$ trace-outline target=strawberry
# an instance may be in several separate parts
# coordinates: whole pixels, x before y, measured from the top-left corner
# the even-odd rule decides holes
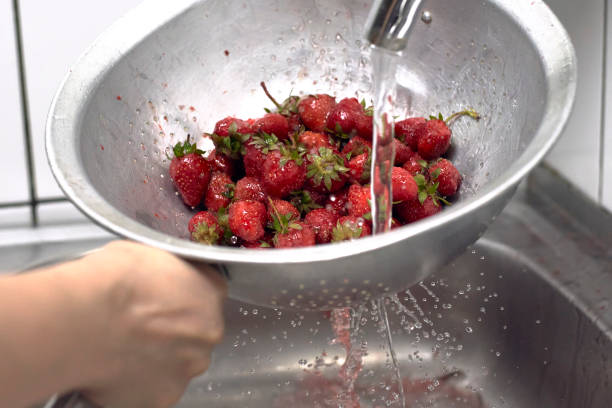
[[[361,154],[365,152],[371,152],[372,146],[372,142],[361,137],[358,136],[354,137],[343,147],[342,152],[344,154],[351,154],[351,157]]]
[[[373,119],[372,115],[362,114],[357,116],[355,123],[355,128],[358,136],[363,138],[367,140],[372,140],[373,134]]]
[[[269,222],[275,232],[273,243],[276,248],[286,248],[308,246],[313,246],[315,243],[315,235],[313,230],[309,225],[299,221],[299,212],[290,203],[280,200],[269,200],[268,211]]]
[[[369,182],[371,169],[371,160],[370,156],[367,152],[356,156],[352,157],[348,164],[350,180],[354,183],[363,184]]]
[[[307,178],[306,182],[307,186],[318,192],[334,192],[339,190],[344,187],[348,179],[347,174],[349,170],[346,166],[347,164],[344,158],[340,156],[338,152],[326,147],[320,147],[316,153],[307,154]]]
[[[316,242],[320,244],[331,242],[333,229],[336,225],[338,218],[337,214],[326,209],[316,209],[309,212],[304,218],[304,222],[312,227],[316,236]]]
[[[288,221],[300,221],[300,212],[290,202],[282,200],[275,200],[269,199],[267,207],[267,221],[270,225],[274,223],[274,217],[284,216]]]
[[[410,160],[410,159],[413,154],[412,150],[406,145],[397,139],[394,139],[393,142],[395,146],[395,165],[401,166],[405,163]]]
[[[175,157],[171,161],[169,171],[171,177],[185,204],[192,207],[197,206],[201,201],[203,196],[207,190],[211,175],[210,166],[209,162],[202,156],[203,152],[197,148],[196,144],[190,144],[189,135],[184,143],[177,143],[173,149]]]
[[[246,121],[232,117],[226,117],[215,124],[214,130],[214,134],[221,137],[225,137],[230,136],[231,133],[239,133],[244,135],[247,134],[252,133],[252,128],[250,124]]]
[[[246,201],[236,201],[229,206],[229,216],[228,221],[229,227],[234,234],[245,241],[250,242],[254,242],[259,240],[264,236],[265,232],[264,226],[267,218],[266,209],[263,203],[256,201],[244,200]]]
[[[362,186],[356,184],[349,186],[348,195],[348,202],[347,206],[348,212],[350,216],[362,217],[371,212],[370,204],[371,192],[369,186]]]
[[[406,170],[400,167],[393,167],[392,172],[392,187],[393,201],[412,201],[417,199],[418,191],[418,187],[412,175]]]
[[[301,189],[305,181],[306,176],[306,172],[303,166],[303,160],[297,151],[288,151],[286,150],[282,153],[276,150],[269,153],[264,161],[261,175],[264,188],[268,195],[275,198],[283,198],[289,195],[293,191]]]
[[[259,132],[275,135],[279,140],[286,140],[288,137],[289,128],[289,124],[287,118],[282,115],[278,113],[267,113],[264,117],[259,119],[254,123],[253,127],[254,131]]]
[[[234,194],[234,184],[231,178],[226,173],[216,172],[213,174],[206,192],[205,205],[209,211],[218,212],[221,208],[226,208],[230,203]]]
[[[312,95],[305,98],[300,101],[298,107],[299,116],[303,124],[311,131],[322,132],[326,129],[327,120],[336,103],[334,98],[326,94],[321,94],[317,95]]]
[[[220,226],[215,215],[208,211],[201,211],[194,215],[189,222],[188,227],[192,240],[198,242],[209,245],[217,244],[220,238],[223,237],[223,230]]]
[[[434,203],[432,196],[428,195],[422,204],[419,200],[406,201],[396,205],[396,211],[401,220],[407,223],[411,223],[438,213],[442,210],[442,206]]]
[[[438,191],[442,196],[449,197],[455,195],[459,188],[462,178],[459,172],[453,164],[448,159],[441,159],[429,166],[429,175],[431,180],[439,183],[438,187]]]
[[[238,201],[247,200],[258,201],[264,203],[267,201],[267,196],[264,190],[262,182],[258,179],[254,177],[250,177],[246,176],[239,180],[236,184],[234,192],[234,200]]]
[[[207,159],[209,161],[212,171],[215,172],[215,171],[220,172],[227,174],[231,177],[235,174],[235,165],[234,160],[229,157],[225,154],[219,153],[214,149],[210,154]]]
[[[339,216],[343,216],[348,214],[348,193],[349,189],[346,188],[334,193],[329,195],[325,204],[325,208],[331,211]]]
[[[418,141],[418,152],[425,160],[432,160],[438,158],[446,152],[450,146],[451,140],[451,131],[443,120],[439,119],[432,119],[427,121],[425,131]]]
[[[246,143],[244,147],[245,152],[243,156],[243,164],[246,176],[253,177],[260,177],[262,173],[263,162],[266,160],[266,156],[257,146]]]
[[[346,98],[337,103],[330,113],[327,119],[326,126],[329,131],[334,133],[341,138],[348,138],[356,132],[356,124],[359,117],[364,114],[362,105],[358,101],[356,98]]]
[[[277,233],[274,239],[274,244],[275,248],[290,248],[314,246],[315,244],[315,233],[311,226],[303,222],[294,222],[285,233]]]
[[[332,144],[330,143],[329,136],[324,133],[308,131],[302,132],[299,137],[299,143],[304,145],[308,152],[316,152],[322,147],[328,148],[332,148]]]
[[[217,122],[215,128],[215,132],[211,135],[204,134],[212,138],[215,145],[215,150],[217,154],[223,154],[233,159],[239,159],[241,154],[243,153],[243,145],[249,140],[251,131],[252,131],[251,124],[245,121],[229,117]]]
[[[403,168],[408,171],[411,175],[415,176],[418,174],[422,173],[424,168],[427,164],[418,153],[412,152],[411,156],[408,161],[404,162]]]
[[[413,117],[415,118],[410,118],[400,121],[395,124],[395,136],[412,150],[417,152],[418,146],[418,142],[420,138],[425,132],[427,120],[422,117]]]
[[[366,220],[360,217],[350,216],[351,215],[339,218],[332,232],[332,242],[348,241],[371,235],[371,228]]]
[[[258,134],[250,136],[247,142],[243,146],[244,155],[243,156],[243,160],[246,176],[260,178],[263,170],[263,164],[269,152],[273,150],[279,150],[282,144],[279,141],[275,135],[262,132],[258,133]]]

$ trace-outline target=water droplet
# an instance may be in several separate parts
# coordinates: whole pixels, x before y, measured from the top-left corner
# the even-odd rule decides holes
[[[469,334],[471,334],[473,331],[473,329],[469,326],[465,328],[465,331]]]

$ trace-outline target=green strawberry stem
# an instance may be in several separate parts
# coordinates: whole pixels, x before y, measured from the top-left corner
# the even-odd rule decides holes
[[[190,136],[188,133],[185,143],[178,142],[173,148],[173,150],[175,157],[180,158],[189,154],[195,153],[200,154],[204,154],[204,151],[197,149],[197,143],[191,144],[190,141]]]
[[[461,116],[468,116],[476,120],[480,120],[480,114],[473,109],[474,108],[470,108],[468,109],[454,113],[444,120],[447,125],[451,125],[449,124]]]
[[[270,93],[268,90],[266,85],[264,81],[263,80],[260,84],[264,91],[266,95],[272,102],[277,108],[279,111],[283,108],[275,99]]]

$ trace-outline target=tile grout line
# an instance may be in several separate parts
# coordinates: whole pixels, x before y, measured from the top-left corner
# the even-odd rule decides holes
[[[19,0],[12,0],[14,24],[16,52],[17,56],[21,102],[25,148],[30,200],[29,202],[31,214],[31,223],[35,228],[38,224],[37,195],[34,170],[34,162],[32,144],[30,117],[27,90],[24,51],[23,46],[21,24],[19,4]]]
[[[608,24],[608,0],[604,0],[603,3],[604,10],[603,11],[603,52],[602,75],[602,86],[601,115],[600,132],[599,155],[599,179],[597,197],[599,205],[603,205],[604,181],[604,169],[605,149],[606,145],[605,141],[607,120],[606,121],[607,99],[607,73],[608,68],[607,59],[608,54],[607,45],[609,25]]]

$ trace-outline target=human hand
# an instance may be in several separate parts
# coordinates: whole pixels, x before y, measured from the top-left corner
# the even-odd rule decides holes
[[[85,315],[88,330],[84,330],[82,339],[85,369],[84,382],[78,387],[88,399],[98,404],[115,408],[167,407],[179,400],[191,378],[205,371],[208,367],[213,346],[221,341],[223,330],[222,306],[226,291],[223,279],[213,269],[197,270],[185,262],[167,253],[134,243],[116,242],[78,261],[80,272],[73,279],[88,294],[90,311]]]

